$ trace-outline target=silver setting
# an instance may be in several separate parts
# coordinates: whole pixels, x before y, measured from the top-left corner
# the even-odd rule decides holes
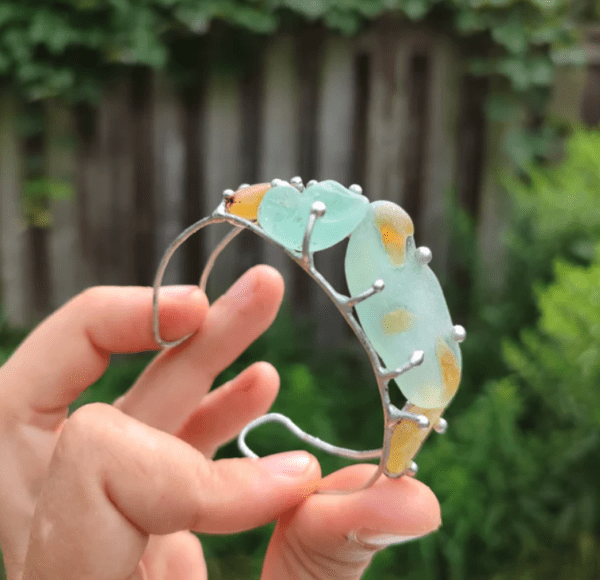
[[[424,352],[419,350],[413,352],[410,357],[409,361],[403,366],[392,371],[387,371],[380,368],[380,373],[383,378],[388,382],[404,374],[409,371],[413,368],[423,363],[424,357]]]
[[[453,335],[452,337],[454,341],[459,342],[463,342],[466,338],[466,329],[461,325],[455,325],[453,328]]]
[[[378,279],[373,283],[371,287],[362,293],[357,296],[348,298],[346,301],[346,306],[349,308],[353,308],[355,305],[360,303],[377,293],[381,292],[385,288],[385,284],[382,279]]]
[[[348,189],[353,192],[358,194],[361,195],[363,194],[363,190],[361,186],[357,184],[352,184]]]
[[[245,188],[250,187],[250,184],[246,183],[243,183],[238,186],[238,190]]]
[[[384,413],[384,443],[382,449],[358,451],[332,445],[306,433],[285,416],[275,413],[268,414],[253,421],[244,428],[238,437],[238,444],[242,453],[249,457],[257,457],[246,443],[247,434],[258,426],[271,422],[279,422],[302,440],[326,452],[348,458],[362,460],[379,459],[378,467],[371,478],[360,489],[368,488],[382,475],[394,478],[416,473],[417,467],[413,461],[402,473],[390,472],[385,468],[389,459],[393,431],[401,421],[413,421],[423,430],[431,429],[430,421],[426,416],[412,411],[414,407],[409,401],[400,410],[391,403],[389,393],[389,382],[420,365],[424,359],[424,351],[415,350],[404,365],[397,369],[388,369],[382,366],[378,355],[368,339],[353,312],[353,307],[385,289],[384,280],[375,280],[369,289],[355,297],[345,296],[337,292],[315,267],[310,242],[316,221],[324,215],[327,209],[324,203],[318,201],[313,203],[303,238],[302,252],[289,250],[269,237],[259,224],[229,213],[226,208],[228,196],[234,194],[233,190],[224,190],[224,199],[211,215],[200,220],[183,231],[165,251],[156,273],[153,286],[153,331],[156,342],[166,348],[176,347],[190,338],[191,334],[175,341],[166,341],[161,336],[159,322],[159,292],[168,263],[175,252],[188,238],[206,226],[219,223],[228,223],[234,227],[213,250],[204,268],[199,285],[204,291],[210,273],[219,254],[242,230],[247,229],[280,248],[312,277],[338,309],[353,331],[368,356],[375,375]],[[433,427],[437,431],[444,430],[447,424],[444,419],[439,419]],[[458,324],[454,329],[454,336],[457,341],[465,332]],[[432,254],[427,248],[420,248],[416,251],[424,258]],[[270,185],[289,185],[284,180],[274,179]],[[345,490],[321,493],[350,493],[357,490]]]
[[[448,422],[443,418],[439,418],[437,422],[435,424],[433,428],[436,433],[440,434],[444,434],[446,431],[448,426]]]
[[[233,197],[235,193],[235,191],[231,189],[226,189],[222,192],[222,196],[225,201],[230,201]]]
[[[318,181],[314,179],[309,181],[308,182],[306,185],[307,188],[315,185],[318,184]]]
[[[327,453],[355,460],[362,460],[379,459],[382,453],[381,449],[362,451],[357,451],[335,446],[309,434],[301,429],[290,419],[286,416],[278,413],[269,413],[254,420],[243,428],[238,438],[238,445],[243,454],[252,458],[259,458],[246,444],[245,439],[248,433],[256,427],[268,423],[277,422],[283,425],[301,440]]]
[[[410,467],[407,469],[406,474],[410,476],[414,476],[417,474],[418,470],[418,465],[413,461],[412,460]]]
[[[391,420],[395,421],[406,420],[416,423],[419,428],[423,429],[427,429],[430,427],[430,423],[429,419],[425,415],[413,413],[404,409],[401,410],[391,404],[389,415]]]
[[[299,176],[294,176],[296,177],[292,177],[289,184],[300,192],[304,191],[304,185],[301,177]]]
[[[432,259],[432,252],[428,247],[422,246],[416,250],[416,259],[422,264],[429,264]]]

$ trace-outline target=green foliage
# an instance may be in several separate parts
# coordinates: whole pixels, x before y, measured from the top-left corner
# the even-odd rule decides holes
[[[463,344],[465,378],[458,395],[446,415],[451,427],[444,437],[431,436],[418,456],[419,478],[431,486],[440,499],[444,524],[438,532],[422,540],[382,552],[367,571],[366,580],[396,580],[400,575],[407,580],[588,580],[600,578],[600,510],[597,479],[600,468],[600,409],[597,389],[600,382],[600,140],[597,132],[576,131],[568,140],[563,160],[555,165],[536,164],[526,169],[525,179],[505,181],[513,194],[515,219],[511,240],[510,278],[504,295],[493,305],[473,302],[468,340]],[[273,410],[290,414],[299,425],[323,439],[355,448],[373,448],[381,444],[381,411],[377,391],[366,357],[353,350],[317,352],[312,342],[312,328],[297,326],[284,308],[274,326],[215,381],[219,385],[256,360],[267,360],[279,368],[282,386]],[[272,526],[261,529],[228,537],[202,537],[212,579],[257,578]],[[106,375],[85,393],[75,405],[96,400],[111,402],[131,385],[150,357],[146,355],[115,360]],[[271,425],[252,432],[248,443],[261,454],[299,447],[281,426]],[[467,217],[460,212],[453,216],[457,244],[466,249],[475,232]],[[0,324],[0,362],[24,337]],[[325,473],[341,467],[344,461],[318,454]],[[218,452],[221,458],[239,454],[233,442]],[[461,266],[474,267],[470,257]]]
[[[317,23],[344,34],[355,34],[380,15],[398,15],[413,21],[426,21],[450,31],[456,38],[468,40],[467,50],[472,56],[470,65],[472,72],[504,79],[500,84],[501,89],[509,89],[518,100],[537,110],[544,105],[553,76],[554,62],[582,62],[582,53],[573,45],[578,41],[573,19],[593,14],[584,3],[576,6],[568,0],[539,1],[527,0],[404,0],[187,0],[50,0],[42,6],[32,0],[1,0],[0,5],[0,76],[11,77],[33,100],[64,94],[74,100],[93,100],[98,97],[102,81],[126,67],[141,66],[176,71],[180,65],[178,59],[181,42],[197,39],[219,23],[226,24],[228,43],[246,42],[243,30],[255,35],[271,34],[277,30]],[[190,70],[197,70],[198,62],[189,62]],[[198,54],[199,43],[190,54]]]
[[[566,425],[593,431],[600,429],[600,410],[597,387],[600,382],[600,252],[600,243],[596,246],[597,258],[589,267],[574,265],[562,259],[555,263],[555,281],[549,286],[537,291],[537,300],[541,313],[537,328],[523,332],[520,346],[510,343],[505,346],[505,356],[509,363],[527,382],[531,388],[553,407]]]

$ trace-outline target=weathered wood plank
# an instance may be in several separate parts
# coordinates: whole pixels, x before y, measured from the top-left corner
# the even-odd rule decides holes
[[[321,29],[315,27],[304,30],[297,38],[295,61],[295,67],[298,77],[299,115],[298,113],[299,126],[298,133],[299,141],[297,162],[300,176],[307,182],[317,178],[318,171],[319,121],[320,93],[323,47],[326,36]],[[290,294],[292,301],[294,315],[299,318],[306,315],[312,315],[315,311],[315,298],[316,288],[307,275],[298,267],[293,267],[292,272],[292,285]]]
[[[507,252],[506,239],[506,229],[510,223],[510,200],[501,183],[502,172],[507,170],[511,163],[502,149],[502,141],[507,132],[514,128],[509,124],[497,122],[489,122],[487,132],[486,159],[482,175],[481,196],[477,228],[478,271],[476,278],[478,284],[475,290],[491,297],[498,293],[502,290],[505,279]]]
[[[372,200],[388,199],[402,204],[404,180],[402,161],[405,156],[408,111],[408,58],[410,45],[408,39],[404,38],[396,31],[383,30],[378,33],[371,35],[369,44],[371,58],[370,75],[370,101],[368,111],[368,138],[365,182],[363,186],[366,195]]]
[[[240,160],[239,176],[246,183],[257,183],[260,170],[260,159],[262,147],[262,104],[264,84],[263,79],[264,70],[262,65],[263,61],[262,57],[257,59],[257,64],[243,74],[240,80],[240,146],[239,150]],[[234,250],[237,255],[237,263],[234,271],[235,277],[240,276],[248,269],[257,264],[260,260],[262,252],[261,247],[262,242],[258,237],[250,232],[242,232],[234,242]]]
[[[157,74],[153,81],[154,105],[154,140],[155,162],[154,198],[157,220],[155,239],[158,259],[183,228],[184,203],[185,147],[185,138],[183,130],[184,116],[183,105],[165,78]],[[172,258],[164,278],[163,284],[183,283],[182,252],[176,252]]]
[[[154,277],[156,248],[155,247],[155,224],[156,214],[154,201],[155,163],[154,140],[154,123],[152,85],[152,73],[146,70],[138,71],[133,75],[131,101],[128,105],[128,117],[131,123],[132,135],[130,158],[133,171],[132,190],[127,203],[123,207],[123,217],[128,219],[132,232],[131,247],[132,271],[126,274],[137,285],[150,285]],[[119,198],[125,194],[125,190],[118,193]]]
[[[427,135],[420,216],[420,223],[416,224],[416,239],[419,244],[428,246],[432,251],[434,261],[431,265],[442,282],[446,280],[448,272],[450,231],[447,216],[447,207],[450,195],[455,184],[457,120],[459,85],[461,68],[458,57],[452,44],[448,39],[439,37],[431,42],[429,50],[430,70],[429,106],[427,128]]]
[[[112,232],[111,247],[112,263],[108,265],[106,283],[123,285],[136,284],[134,245],[136,229],[135,184],[136,164],[134,142],[136,131],[132,101],[132,88],[130,79],[124,79],[107,94],[109,115],[103,127],[104,133],[102,140],[103,155],[109,168],[110,187],[107,192],[111,199],[111,203],[108,228]]]
[[[221,202],[223,189],[235,189],[243,178],[240,174],[241,161],[240,157],[241,113],[240,87],[238,79],[223,74],[213,73],[208,82],[204,116],[206,120],[205,145],[202,162],[205,168],[204,183],[205,196],[203,202],[203,215],[208,215]],[[224,252],[216,264],[208,283],[209,297],[221,293],[234,281],[235,247],[232,243]],[[207,228],[205,238],[207,242],[205,260],[212,250],[229,230],[230,226],[225,227],[213,225]]]
[[[76,174],[78,223],[81,242],[82,260],[80,266],[80,272],[83,286],[88,287],[98,283],[99,275],[99,258],[96,248],[96,233],[94,229],[96,225],[94,214],[98,201],[104,201],[104,198],[98,198],[97,191],[99,181],[102,176],[101,165],[98,155],[98,137],[97,139],[99,115],[98,111],[90,106],[80,105],[75,111],[75,123],[77,143],[76,154],[77,158],[76,167]]]
[[[53,100],[46,103],[46,174],[49,179],[60,187],[70,191],[70,197],[54,199],[50,205],[53,219],[49,235],[49,252],[51,293],[51,308],[57,308],[85,288],[81,273],[82,256],[77,204],[77,196],[75,180],[76,168],[75,134],[74,121],[71,111],[65,103]]]
[[[264,77],[262,109],[262,153],[260,161],[259,182],[270,182],[273,178],[288,179],[299,174],[298,160],[299,156],[299,106],[298,87],[299,81],[295,64],[296,41],[292,36],[278,36],[269,43],[264,58]],[[283,252],[271,244],[263,243],[262,260],[280,271],[284,279],[286,287],[286,299],[290,300],[293,293],[291,288],[292,280],[293,264]]]
[[[7,319],[12,325],[23,326],[30,322],[29,315],[32,302],[31,289],[28,279],[27,231],[22,213],[23,161],[20,139],[15,126],[18,109],[16,98],[7,91],[0,93],[0,280],[2,287],[2,300]]]
[[[354,103],[354,54],[352,41],[345,39],[331,37],[325,42],[320,80],[320,102],[318,122],[320,130],[318,134],[318,180],[333,179],[349,187],[352,173],[352,143]],[[318,316],[318,340],[324,344],[338,344],[346,334],[346,323],[327,297],[320,291],[315,295],[313,316]],[[315,257],[315,263],[318,269],[334,287],[342,292],[346,291],[344,268],[345,243],[319,253]]]
[[[130,88],[127,82],[122,81],[107,90],[97,113],[96,131],[89,146],[90,158],[86,173],[85,194],[86,226],[89,242],[87,259],[92,260],[92,284],[114,284],[125,285],[134,283],[133,254],[134,171],[132,139],[133,134],[130,104]]]

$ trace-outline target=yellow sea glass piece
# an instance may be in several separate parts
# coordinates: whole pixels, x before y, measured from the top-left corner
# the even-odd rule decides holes
[[[388,459],[386,466],[387,472],[393,475],[400,475],[411,465],[412,459],[416,454],[424,441],[437,422],[446,408],[428,409],[412,406],[410,412],[424,415],[428,418],[430,423],[429,428],[423,429],[415,421],[404,419],[400,420],[393,429],[390,443],[390,447]]]
[[[264,196],[271,187],[271,183],[259,183],[238,190],[226,200],[226,210],[232,214],[250,221],[256,221],[258,218],[258,208]]]

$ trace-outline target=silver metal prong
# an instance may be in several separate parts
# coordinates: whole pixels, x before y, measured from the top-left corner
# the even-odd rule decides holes
[[[424,360],[424,351],[420,350],[415,350],[412,354],[410,358],[410,363],[414,366],[418,366],[422,364]]]
[[[318,181],[314,179],[307,182],[306,187],[310,187],[315,185],[319,182]]]
[[[270,183],[272,187],[276,187],[278,186],[285,185],[285,181],[278,178],[274,178]]]
[[[413,368],[423,363],[424,357],[424,352],[420,350],[415,350],[411,355],[409,360],[406,364],[401,367],[389,372],[383,371],[382,374],[382,378],[387,382],[398,377],[407,372]]]
[[[320,201],[316,201],[312,204],[311,209],[311,215],[313,215],[318,218],[323,217],[325,214],[327,209],[325,203],[324,203]]]
[[[453,333],[452,338],[457,342],[462,342],[465,340],[466,336],[466,329],[461,325],[455,325],[453,328]]]
[[[238,190],[245,188],[250,187],[250,184],[246,183],[243,183],[238,186]]]
[[[304,185],[301,177],[300,176],[296,176],[291,178],[290,183],[294,188],[301,192],[304,190]]]
[[[443,418],[439,418],[437,422],[435,424],[433,428],[438,434],[442,434],[446,432],[448,426],[448,422]]]
[[[361,186],[357,184],[352,184],[348,189],[353,192],[358,194],[362,194],[363,192],[363,190]]]
[[[416,257],[419,262],[423,264],[429,264],[432,259],[432,252],[428,247],[422,246],[416,250]]]
[[[406,470],[406,474],[410,476],[414,476],[417,474],[418,470],[418,466],[413,460],[410,465]]]
[[[222,196],[225,201],[227,201],[231,200],[235,193],[235,191],[231,189],[226,189],[222,192]]]
[[[310,252],[310,242],[316,221],[326,213],[326,205],[321,201],[315,201],[312,205],[310,210],[309,219],[304,233],[302,245],[302,259],[305,264],[312,266],[312,255]]]
[[[352,308],[357,304],[362,302],[375,294],[381,292],[385,288],[385,284],[382,279],[378,279],[373,283],[371,287],[362,293],[354,297],[349,298],[346,302],[346,306]]]
[[[388,413],[391,420],[394,421],[407,420],[416,423],[419,428],[424,429],[428,429],[430,426],[430,422],[427,416],[402,409],[398,409],[397,407],[392,404],[388,405]]]

